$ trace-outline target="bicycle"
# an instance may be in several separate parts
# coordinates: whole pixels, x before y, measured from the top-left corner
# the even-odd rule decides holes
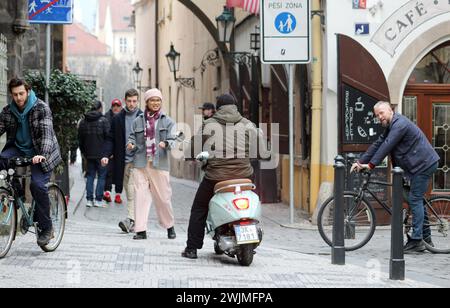
[[[369,186],[373,185],[392,186],[392,183],[370,180],[371,172],[367,170],[362,172],[363,176],[363,180],[361,185],[357,191],[344,191],[344,209],[345,251],[353,251],[363,247],[368,243],[374,234],[376,227],[376,215],[372,204],[366,200],[366,196],[369,195],[388,213],[392,216],[392,211],[387,204],[379,199]],[[431,228],[432,243],[424,242],[427,249],[433,253],[450,253],[450,239],[449,235],[450,209],[450,196],[432,196],[431,198],[423,198],[427,215],[423,225]],[[332,240],[334,201],[334,197],[330,197],[323,204],[318,214],[318,227],[320,235],[328,245],[332,246]],[[409,237],[412,230],[412,219],[409,207],[403,210],[404,233]],[[409,189],[409,185],[404,182],[404,199],[407,200],[407,193]]]
[[[0,259],[4,258],[8,253],[16,237],[18,226],[23,236],[29,232],[38,235],[38,224],[34,222],[34,216],[36,203],[33,199],[30,206],[25,204],[25,199],[24,183],[26,179],[31,177],[28,166],[32,166],[32,159],[19,157],[8,160],[8,170],[0,170],[0,180],[5,183],[0,188]],[[50,216],[52,221],[54,232],[54,236],[50,242],[45,246],[40,247],[45,252],[53,252],[58,248],[63,238],[67,216],[67,205],[65,197],[62,191],[58,185],[54,183],[48,183],[48,193],[50,200]],[[22,217],[18,222],[18,210],[20,210]],[[29,231],[33,225],[35,232]]]

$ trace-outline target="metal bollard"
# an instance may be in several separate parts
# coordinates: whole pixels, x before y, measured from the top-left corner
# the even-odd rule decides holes
[[[345,254],[344,231],[344,199],[345,171],[345,166],[336,156],[335,163],[334,194],[334,198],[335,206],[333,215],[334,215],[333,227],[332,256],[332,264],[337,265],[345,265]]]
[[[396,167],[392,172],[393,176],[392,203],[392,211],[391,234],[391,248],[390,271],[390,280],[405,280],[405,265],[403,245],[403,172],[401,168]]]

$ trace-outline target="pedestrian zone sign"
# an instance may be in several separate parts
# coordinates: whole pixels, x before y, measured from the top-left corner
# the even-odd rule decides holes
[[[73,24],[73,0],[28,0],[28,18],[30,23],[39,24]]]
[[[262,62],[268,64],[294,64],[309,63],[311,60],[311,48],[310,35],[311,31],[310,22],[311,11],[310,0],[261,0],[261,15],[262,57]]]

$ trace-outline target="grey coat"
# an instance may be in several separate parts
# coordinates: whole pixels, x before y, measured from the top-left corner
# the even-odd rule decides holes
[[[170,171],[170,166],[168,153],[172,149],[176,147],[176,126],[173,120],[163,112],[157,122],[155,139],[156,145],[156,153],[153,159],[153,168],[164,171]],[[133,123],[132,132],[127,142],[136,146],[133,151],[134,157],[133,163],[135,168],[145,168],[148,162],[145,138],[144,134],[145,126],[145,114],[140,114]],[[166,149],[162,149],[158,146],[160,142],[167,142],[167,146]]]

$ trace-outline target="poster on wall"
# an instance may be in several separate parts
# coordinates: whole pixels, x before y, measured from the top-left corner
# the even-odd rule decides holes
[[[378,139],[380,135],[385,131],[375,114],[373,109],[378,100],[348,85],[343,84],[342,98],[343,106],[342,110],[343,112],[342,118],[343,140],[344,144],[371,144]]]

